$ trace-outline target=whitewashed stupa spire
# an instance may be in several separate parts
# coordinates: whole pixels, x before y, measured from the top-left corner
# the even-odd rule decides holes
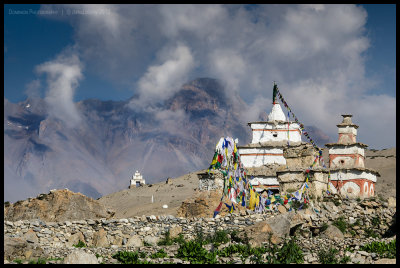
[[[268,116],[268,121],[287,121],[285,116],[281,107],[278,103],[274,103],[272,109],[272,110]]]

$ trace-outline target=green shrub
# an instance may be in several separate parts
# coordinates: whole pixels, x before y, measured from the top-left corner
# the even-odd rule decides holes
[[[162,249],[159,250],[155,253],[151,254],[149,257],[153,259],[158,258],[163,258],[168,257],[168,254]]]
[[[290,239],[285,241],[283,245],[277,253],[277,258],[280,263],[289,264],[294,263],[299,264],[304,262],[304,259],[303,252],[300,247],[296,242],[296,237],[291,237]]]
[[[338,252],[338,250],[334,248],[329,248],[329,249],[325,251],[324,249],[320,250],[318,253],[319,262],[322,264],[338,264],[339,262],[336,257],[336,255]]]
[[[230,241],[230,237],[229,239],[228,234],[225,230],[221,230],[217,231],[212,235],[206,238],[207,243],[212,243],[217,247],[222,244],[224,244]]]
[[[396,258],[396,241],[395,239],[388,243],[376,241],[374,241],[361,247],[360,249],[371,253],[376,253],[382,258]]]
[[[173,242],[181,245],[181,244],[185,243],[185,238],[184,240],[183,234],[179,234],[179,236],[173,239]]]
[[[79,240],[79,242],[77,244],[73,245],[73,247],[80,248],[86,247],[86,245],[83,241]]]
[[[149,242],[145,241],[143,241],[143,245],[146,246],[152,246]]]
[[[373,217],[371,221],[372,225],[372,226],[377,227],[378,227],[379,223],[380,225],[380,221],[379,217],[374,217],[374,219]]]
[[[343,216],[340,217],[331,224],[335,226],[343,233],[345,233],[347,229],[348,224],[345,222],[347,221],[345,221]]]
[[[172,239],[170,236],[170,234],[169,230],[164,234],[164,238],[163,238],[158,241],[157,245],[162,246],[167,246],[171,245],[175,243],[182,244],[185,242],[183,235],[184,234],[179,234],[179,236]]]
[[[193,240],[183,243],[179,248],[176,257],[185,260],[189,261],[192,264],[215,264],[216,262],[216,252],[209,252],[205,249],[202,246],[204,242],[204,240],[202,240],[202,236],[200,236]]]
[[[32,260],[27,264],[46,264],[46,259],[44,259],[38,258],[36,261]]]
[[[168,246],[173,244],[173,240],[171,239],[169,230],[164,234],[164,238],[160,239],[157,244],[161,246]]]
[[[237,230],[233,230],[230,235],[231,235],[231,241],[233,241],[239,243],[245,244],[249,244],[250,240],[249,237],[248,237],[246,232],[244,232],[243,238],[240,236],[238,231]]]
[[[125,264],[151,264],[151,262],[143,261],[142,262],[139,258],[139,253],[135,251],[134,252],[126,251],[118,251],[117,253],[112,256],[112,258],[117,259],[120,263]]]
[[[328,227],[329,225],[327,223],[323,223],[320,229],[320,231],[321,233],[325,231]]]
[[[366,228],[365,230],[364,228],[365,234],[366,237],[379,238],[380,236],[379,234],[375,232],[372,228]]]

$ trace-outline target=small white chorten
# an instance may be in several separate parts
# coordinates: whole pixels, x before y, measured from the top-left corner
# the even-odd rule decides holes
[[[140,186],[145,185],[145,181],[140,173],[136,170],[135,174],[133,175],[131,181],[130,179],[130,184],[129,188],[136,187]]]

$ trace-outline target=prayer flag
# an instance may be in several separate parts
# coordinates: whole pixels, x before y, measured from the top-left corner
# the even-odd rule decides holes
[[[214,214],[213,218],[215,218],[218,213],[219,213],[222,206],[222,202],[220,202],[220,203],[214,212]]]

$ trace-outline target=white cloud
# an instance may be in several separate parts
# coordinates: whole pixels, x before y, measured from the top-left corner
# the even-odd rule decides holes
[[[171,96],[190,77],[213,77],[223,79],[231,94],[238,92],[247,103],[261,106],[248,111],[242,118],[249,118],[263,109],[269,114],[272,82],[276,81],[289,105],[303,123],[319,127],[333,138],[337,137],[336,120],[345,111],[350,110],[359,113],[355,108],[370,107],[376,110],[368,95],[380,81],[365,75],[366,56],[370,43],[365,27],[368,17],[366,12],[360,5],[261,5],[248,7],[239,5],[133,5],[81,6],[87,9],[108,8],[110,12],[104,15],[70,16],[66,18],[75,29],[74,38],[84,61],[91,70],[117,83],[133,84],[135,93],[140,94],[141,106],[151,105]],[[370,121],[354,115],[355,122],[359,118],[367,129],[377,137],[379,131],[372,122],[378,115],[372,113]],[[380,96],[380,103],[395,115],[393,103],[396,99],[386,96]],[[378,147],[387,143],[371,135],[365,142]],[[386,123],[385,128],[388,133],[396,133],[393,124]]]
[[[73,127],[80,122],[81,118],[73,100],[75,89],[79,86],[79,81],[83,78],[82,69],[82,65],[77,54],[71,49],[66,49],[53,60],[38,65],[35,69],[39,74],[47,74],[47,89],[45,99],[46,102],[49,106],[49,114],[63,120],[69,127]]]
[[[188,47],[179,43],[176,47],[163,50],[160,55],[161,63],[150,66],[145,74],[138,82],[139,99],[132,100],[131,107],[135,109],[138,108],[144,108],[149,105],[152,106],[172,96],[172,94],[179,90],[182,82],[189,78],[187,76],[194,66],[194,59]]]

